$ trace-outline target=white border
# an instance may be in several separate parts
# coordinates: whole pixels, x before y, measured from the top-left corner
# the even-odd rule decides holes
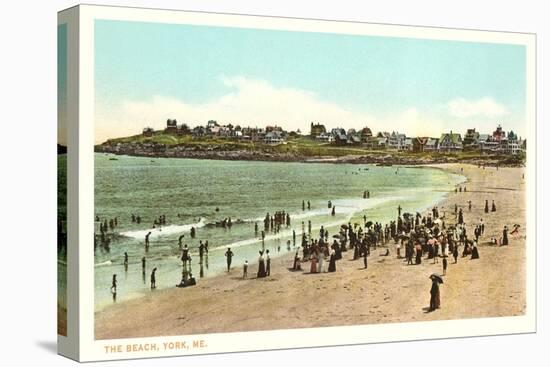
[[[187,12],[183,11],[80,5],[80,60],[79,161],[80,165],[79,184],[79,245],[82,253],[79,259],[79,277],[80,351],[80,361],[138,358],[180,355],[337,345],[487,335],[536,332],[536,230],[536,214],[535,199],[536,191],[535,162],[536,94],[535,35],[529,34],[495,32],[328,21],[267,17]],[[94,19],[105,19],[180,24],[195,24],[232,27],[383,36],[513,44],[526,45],[527,135],[528,146],[527,163],[527,205],[526,278],[527,282],[526,295],[527,308],[525,316],[491,318],[351,326],[200,335],[108,340],[94,341],[94,286],[93,246],[94,180],[94,163],[93,154],[94,132]],[[124,345],[134,343],[157,343],[173,341],[190,341],[204,339],[208,346],[203,349],[192,349],[188,351],[125,353],[104,354],[104,346],[117,344]]]
[[[74,199],[78,197],[79,187],[79,155],[77,151],[79,144],[79,79],[78,75],[79,65],[79,27],[78,16],[79,8],[75,7],[58,14],[57,27],[65,23],[67,30],[67,68],[66,72],[67,82],[67,118],[66,126],[67,132],[67,252],[66,266],[67,270],[66,283],[66,305],[67,313],[66,328],[67,336],[57,334],[58,346],[58,352],[72,359],[78,359],[78,351],[80,340],[79,320],[81,320],[78,296],[79,292],[78,273],[81,268],[79,262],[80,257],[79,238],[79,201]]]

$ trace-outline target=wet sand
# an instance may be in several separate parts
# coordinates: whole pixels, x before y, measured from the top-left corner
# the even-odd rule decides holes
[[[468,177],[467,192],[451,193],[439,204],[440,217],[445,211],[447,225],[454,224],[454,208],[455,202],[463,211],[469,237],[481,217],[485,223],[485,230],[478,247],[481,259],[474,260],[460,257],[455,265],[450,257],[447,273],[441,286],[441,308],[433,312],[426,312],[429,304],[430,274],[442,272],[442,261],[423,260],[421,265],[406,265],[405,261],[396,257],[393,241],[388,242],[390,256],[381,256],[387,248],[374,249],[368,259],[368,269],[363,269],[362,259],[352,262],[353,251],[345,251],[335,273],[309,274],[309,262],[302,263],[303,272],[291,272],[294,252],[272,260],[271,277],[255,280],[256,264],[248,266],[249,279],[242,279],[242,264],[235,264],[230,272],[213,278],[199,279],[197,286],[182,289],[176,288],[153,291],[150,295],[112,305],[95,314],[95,338],[103,339],[161,336],[348,325],[523,315],[526,306],[525,289],[525,187],[523,178],[524,168],[478,168],[472,165],[444,164],[436,166]],[[501,238],[504,224],[511,229],[514,224],[520,224],[519,236],[509,235],[509,246],[500,247],[489,244],[492,237]],[[497,212],[484,214],[485,199],[496,202]],[[468,211],[468,200],[472,201],[472,210]]]

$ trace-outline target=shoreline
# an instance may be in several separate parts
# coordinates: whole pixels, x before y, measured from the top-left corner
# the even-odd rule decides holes
[[[342,164],[370,164],[386,166],[399,165],[420,166],[436,164],[467,164],[493,166],[523,167],[526,163],[513,156],[489,155],[476,154],[472,156],[464,157],[454,153],[406,153],[388,150],[384,151],[372,151],[362,150],[360,154],[325,155],[309,156],[297,153],[283,152],[277,152],[268,147],[258,150],[224,150],[205,148],[158,145],[152,145],[145,148],[140,145],[124,143],[123,145],[111,145],[107,144],[95,145],[94,153],[110,154],[122,156],[148,158],[152,159],[161,158],[195,159],[214,160],[243,161],[286,162],[309,163]]]
[[[350,261],[351,251],[344,253],[344,258],[337,262],[337,273],[308,274],[309,262],[303,263],[304,272],[291,272],[286,269],[292,265],[293,251],[272,259],[272,277],[255,280],[256,264],[249,265],[249,279],[241,280],[242,270],[239,263],[227,274],[200,280],[196,286],[184,289],[172,288],[155,291],[148,295],[109,306],[95,313],[95,334],[97,339],[195,334],[204,333],[260,330],[434,320],[445,319],[519,315],[525,311],[525,236],[511,239],[511,246],[500,248],[486,243],[491,235],[498,236],[499,221],[511,227],[513,220],[521,222],[521,234],[525,233],[525,215],[519,217],[504,207],[506,192],[495,187],[503,177],[514,177],[519,189],[513,195],[524,195],[524,188],[517,176],[521,177],[522,168],[484,169],[469,165],[439,164],[426,166],[464,175],[467,179],[468,193],[450,193],[437,205],[449,214],[455,203],[464,209],[469,233],[475,216],[483,215],[487,230],[479,245],[481,258],[472,262],[468,259],[459,259],[458,264],[449,264],[448,274],[442,287],[442,309],[427,314],[422,309],[427,306],[429,286],[428,276],[433,272],[441,272],[441,263],[434,264],[425,259],[421,265],[409,266],[395,256],[393,241],[388,242],[391,256],[381,258],[382,249],[374,250],[369,258],[368,270],[361,270],[362,260]],[[495,196],[500,210],[484,216],[481,206],[474,206],[471,215],[465,208],[465,200],[474,199],[475,194]],[[510,275],[516,276],[499,286],[498,277]],[[496,304],[486,299],[486,293],[500,297]],[[129,313],[136,317],[132,322],[124,321]],[[495,259],[500,256],[507,260],[505,266]],[[519,200],[520,211],[524,209],[524,200]],[[489,183],[498,176],[499,180]]]

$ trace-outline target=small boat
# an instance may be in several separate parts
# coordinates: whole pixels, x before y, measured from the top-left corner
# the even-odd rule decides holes
[[[112,157],[108,159],[114,161],[118,160],[118,158]]]

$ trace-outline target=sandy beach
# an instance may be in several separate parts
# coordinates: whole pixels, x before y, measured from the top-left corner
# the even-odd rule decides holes
[[[438,205],[441,213],[446,212],[446,224],[454,224],[454,205],[463,209],[469,236],[481,217],[485,223],[485,232],[479,243],[480,260],[459,257],[457,265],[450,257],[447,273],[441,286],[441,308],[433,312],[425,312],[429,304],[430,274],[442,272],[442,262],[433,264],[431,260],[423,260],[421,265],[406,265],[406,260],[397,258],[393,241],[389,241],[390,256],[381,256],[387,248],[374,249],[368,259],[368,269],[363,269],[362,260],[352,261],[353,251],[345,252],[342,260],[338,261],[336,273],[309,274],[309,262],[303,264],[303,272],[288,271],[292,264],[293,253],[273,259],[270,277],[255,280],[256,264],[249,266],[249,279],[242,279],[242,264],[235,264],[229,273],[211,278],[200,279],[195,287],[157,290],[146,296],[112,305],[95,314],[95,339],[107,339],[280,329],[471,318],[522,315],[525,310],[525,189],[523,177],[524,169],[507,167],[482,169],[472,165],[444,164],[434,166],[467,176],[467,192],[451,193]],[[504,224],[511,228],[515,223],[521,226],[518,235],[510,235],[510,246],[499,247],[489,243],[492,237],[501,238]],[[497,212],[484,213],[485,200],[495,201]],[[468,200],[472,200],[472,211],[468,210]]]

